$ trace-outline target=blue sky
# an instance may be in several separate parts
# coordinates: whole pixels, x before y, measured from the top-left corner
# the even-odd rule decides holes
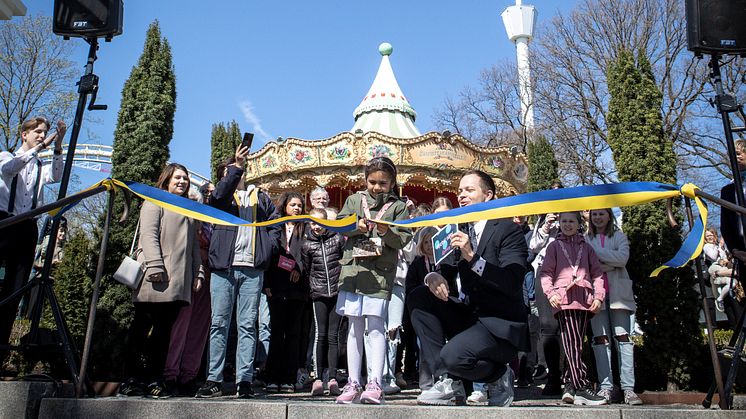
[[[392,65],[402,90],[418,113],[416,124],[422,133],[434,129],[432,115],[447,97],[455,95],[465,86],[476,83],[480,71],[503,59],[515,59],[514,46],[508,39],[499,13],[514,2],[506,0],[428,1],[260,1],[216,0],[210,2],[191,0],[174,1],[128,0],[125,4],[124,33],[109,43],[102,42],[94,71],[101,78],[97,103],[109,105],[109,110],[91,113],[99,122],[85,123],[79,142],[112,143],[122,86],[141,53],[147,26],[156,19],[160,22],[162,33],[171,43],[177,82],[177,107],[171,144],[171,160],[182,163],[200,174],[209,174],[210,132],[213,123],[235,119],[243,130],[257,133],[253,151],[277,136],[310,139],[326,138],[350,129],[354,122],[352,113],[372,83],[380,61],[378,46],[383,41],[393,44]],[[568,11],[576,1],[537,0],[529,3],[537,6],[539,24],[548,20],[560,10]],[[53,1],[26,0],[30,13],[52,14]],[[79,46],[73,60],[80,63],[81,75],[88,45],[81,39],[70,39]]]

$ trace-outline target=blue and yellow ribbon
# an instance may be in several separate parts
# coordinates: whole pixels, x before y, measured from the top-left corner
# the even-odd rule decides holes
[[[680,268],[697,257],[702,251],[707,214],[706,205],[695,195],[696,185],[687,184],[680,188],[676,186],[654,182],[628,182],[623,183],[582,186],[571,188],[548,190],[507,197],[394,223],[384,222],[388,224],[403,227],[419,227],[472,222],[482,220],[550,213],[639,205],[673,197],[684,196],[694,199],[699,210],[699,217],[676,255],[662,266],[651,273],[654,278],[665,268]]]
[[[97,183],[86,190],[100,186],[104,186],[109,190],[118,188],[128,190],[143,199],[167,210],[201,221],[214,224],[233,226],[265,227],[283,224],[289,222],[311,221],[322,225],[330,230],[338,232],[346,232],[356,229],[357,217],[351,216],[338,220],[330,220],[320,219],[306,215],[288,216],[262,222],[251,222],[218,209],[154,187],[136,182],[124,181],[108,178]],[[71,204],[65,207],[49,212],[50,215],[58,217],[76,204]]]
[[[628,182],[622,183],[584,186],[535,192],[508,197],[397,222],[377,221],[392,226],[409,228],[473,222],[483,220],[549,213],[641,205],[659,200],[682,196],[694,199],[699,210],[699,215],[677,254],[670,260],[650,274],[655,277],[665,268],[680,268],[700,255],[703,247],[707,215],[707,208],[695,192],[698,188],[690,183],[681,187],[653,182]],[[128,190],[145,200],[166,209],[194,219],[210,223],[224,225],[264,227],[293,222],[308,221],[317,223],[331,230],[339,232],[353,231],[356,227],[358,217],[354,215],[338,220],[324,220],[304,215],[282,217],[268,221],[250,223],[243,219],[214,208],[150,186],[134,182],[105,179],[90,188],[105,185],[107,189],[120,188]],[[58,216],[75,204],[50,212]]]

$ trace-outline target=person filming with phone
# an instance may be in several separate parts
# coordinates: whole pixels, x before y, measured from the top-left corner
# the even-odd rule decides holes
[[[222,396],[223,371],[226,360],[229,331],[235,304],[238,330],[236,373],[237,394],[239,398],[250,398],[255,395],[251,387],[254,371],[254,356],[256,344],[256,326],[260,297],[264,280],[264,273],[279,250],[280,242],[280,226],[263,227],[231,226],[216,225],[212,233],[209,249],[210,287],[212,315],[209,338],[209,358],[207,370],[207,380],[197,393],[196,397],[203,398]],[[244,137],[244,141],[237,149],[234,156],[218,166],[217,172],[221,177],[210,197],[210,205],[250,222],[261,222],[278,218],[278,213],[269,196],[263,191],[253,185],[244,185],[244,164],[250,148],[251,135]]]
[[[468,225],[468,233],[457,231],[450,236],[450,245],[460,250],[451,253],[440,265],[441,273],[432,272],[425,277],[425,285],[417,287],[409,293],[407,302],[413,325],[421,344],[421,359],[438,379],[431,389],[423,391],[418,398],[418,403],[432,405],[462,404],[465,400],[465,390],[461,379],[488,383],[489,405],[508,407],[513,402],[513,371],[507,364],[516,356],[519,350],[529,350],[527,311],[523,302],[523,281],[527,266],[527,245],[521,228],[510,219],[479,220]],[[461,178],[458,191],[458,201],[462,207],[485,202],[495,198],[495,183],[489,175],[477,170],[470,170]]]
[[[63,172],[62,141],[66,132],[66,125],[62,120],[56,123],[56,132],[48,135],[51,125],[45,118],[35,117],[23,122],[20,128],[21,148],[14,153],[7,151],[0,152],[0,220],[28,212],[43,204],[43,187],[47,184],[60,182]],[[0,302],[23,286],[30,273],[34,259],[38,235],[36,219],[29,219],[2,229],[0,233],[0,266],[5,265],[5,275],[1,283]],[[20,300],[15,300],[0,308],[0,345],[7,344]],[[44,166],[37,154],[53,145],[52,165]],[[0,351],[0,364],[5,356],[4,351]]]

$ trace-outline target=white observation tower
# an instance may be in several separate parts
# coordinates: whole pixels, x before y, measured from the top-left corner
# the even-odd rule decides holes
[[[530,5],[523,5],[521,0],[516,0],[516,5],[507,7],[501,15],[509,38],[516,46],[517,64],[519,79],[519,87],[521,106],[521,120],[526,131],[531,139],[534,126],[533,103],[529,61],[529,41],[533,38],[533,34],[537,16],[537,12],[534,6]]]

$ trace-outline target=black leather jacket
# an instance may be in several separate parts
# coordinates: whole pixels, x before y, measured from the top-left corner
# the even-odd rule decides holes
[[[345,241],[344,237],[339,234],[327,230],[322,236],[318,236],[308,229],[302,248],[302,259],[303,275],[308,278],[310,286],[310,294],[312,298],[331,297],[338,294],[338,285],[341,268],[340,262],[343,252]]]

